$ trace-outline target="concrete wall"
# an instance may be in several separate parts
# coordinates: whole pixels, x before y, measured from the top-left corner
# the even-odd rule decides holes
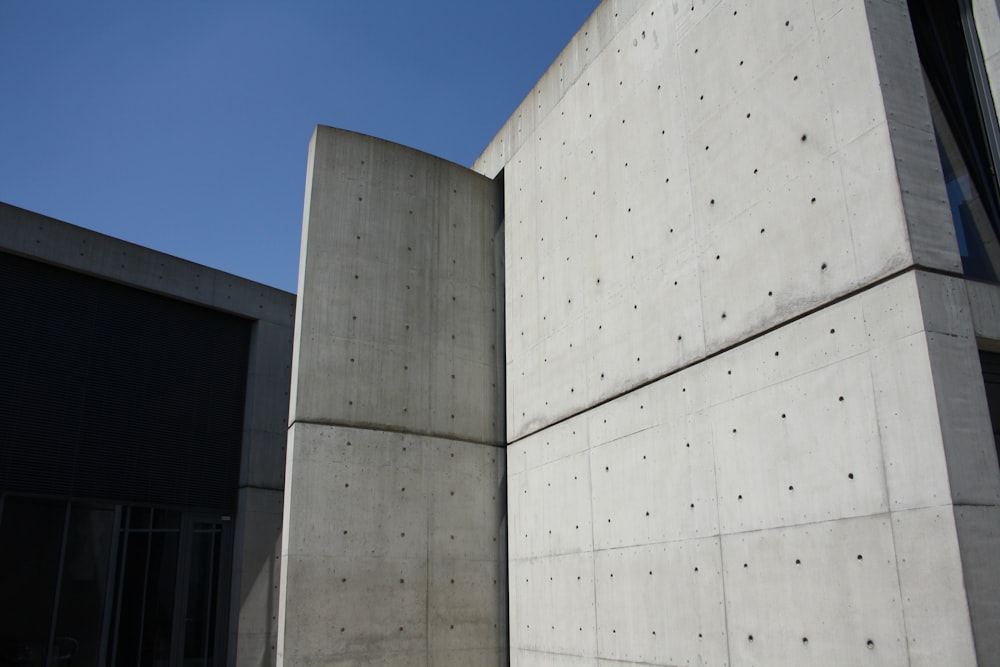
[[[488,177],[503,171],[505,186],[506,365],[511,662],[517,665],[586,664],[995,665],[997,568],[986,555],[999,534],[997,465],[978,367],[976,333],[987,330],[992,296],[970,291],[954,275],[961,269],[905,1],[894,0],[607,2],[602,3],[473,166]]]
[[[503,418],[498,409],[497,329],[494,233],[500,223],[499,191],[492,181],[457,165],[369,137],[319,126],[310,144],[297,311],[282,548],[278,662],[284,665],[430,665],[498,664],[504,659],[505,545],[502,535]]]
[[[234,553],[229,635],[229,664],[251,667],[275,664],[278,557],[280,553],[282,495],[295,295],[18,208],[0,202],[0,250],[155,293],[238,315],[254,322],[250,354],[237,512],[234,518]]]

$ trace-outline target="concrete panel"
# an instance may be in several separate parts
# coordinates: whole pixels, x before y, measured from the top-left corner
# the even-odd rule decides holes
[[[859,355],[721,404],[700,416],[714,431],[720,525],[723,534],[801,523],[810,523],[886,512],[888,508],[870,370],[866,356]]]
[[[928,350],[932,371],[941,431],[951,490],[951,499],[955,504],[994,505],[1000,504],[1000,478],[996,447],[984,387],[980,379],[981,369],[978,352],[974,339],[934,333],[928,335]]]
[[[870,356],[878,420],[881,431],[881,442],[890,506],[895,511],[920,507],[950,504],[951,495],[940,424],[925,334],[919,333],[874,350]]]
[[[927,631],[917,617],[911,629],[903,598],[934,600],[939,587],[925,593],[918,576],[900,583],[891,521],[897,510],[934,506],[947,513],[952,501],[944,435],[951,419],[958,448],[970,446],[961,415],[975,421],[986,415],[960,390],[952,402],[935,387],[938,363],[948,386],[979,372],[958,361],[974,358],[968,309],[962,302],[963,287],[952,278],[908,272],[511,444],[508,495],[511,515],[512,645],[562,654],[565,637],[544,623],[545,613],[559,619],[563,604],[585,605],[583,596],[533,585],[547,576],[550,555],[568,549],[595,560],[598,657],[646,664],[685,664],[688,654],[706,656],[729,650],[734,664],[909,664],[907,644]],[[682,586],[690,573],[674,556],[691,545],[717,541],[720,535],[727,564],[724,575],[705,577],[705,583],[724,588],[729,620],[727,645],[702,633],[701,644],[685,645],[680,636],[658,645],[650,623],[683,632],[692,619],[672,620],[670,598],[635,582],[630,589],[612,583],[607,563],[641,562],[648,572],[669,571],[672,585]],[[939,665],[964,651],[961,638],[949,631],[935,637]],[[715,599],[700,589],[678,594],[686,611]],[[559,533],[567,520],[584,530],[592,510],[593,540]],[[590,497],[580,489],[582,462],[589,461]],[[958,560],[943,552],[933,556],[945,570],[958,567]],[[948,624],[968,624],[968,614],[956,606]],[[626,622],[635,636],[617,637]],[[742,564],[755,568],[749,579]]]
[[[530,559],[519,559],[511,570],[511,650],[512,656],[522,649],[547,653],[592,657],[597,656],[594,574],[594,556],[591,552]]]
[[[887,514],[722,537],[722,549],[731,664],[794,665],[908,665],[906,638],[891,526]]]
[[[994,665],[1000,653],[1000,579],[997,575],[995,563],[1000,543],[1000,511],[995,507],[957,506],[954,515],[961,556],[963,578],[967,595],[975,641],[976,654],[980,665]],[[952,590],[951,595],[958,597]]]
[[[289,576],[283,584],[283,600],[285,617],[283,643],[279,641],[278,660],[286,664],[328,664],[347,659],[366,661],[396,654],[407,654],[415,663],[426,659],[427,564],[425,559],[365,559],[285,554]]]
[[[304,219],[292,418],[305,421],[381,426],[495,443],[502,428],[495,413],[496,370],[495,365],[496,326],[493,234],[499,223],[499,199],[493,182],[460,167],[407,148],[348,132],[319,126],[312,141]]]
[[[508,507],[512,508],[509,537],[511,555],[518,558],[551,555],[592,550],[594,540],[591,513],[592,488],[589,452],[583,452],[529,470],[523,473],[508,476]]]
[[[906,233],[906,220],[898,187],[898,179],[890,150],[889,130],[885,124],[880,124],[844,145],[837,154],[844,185],[844,197],[853,245],[858,283],[865,284],[913,261]]]
[[[428,608],[432,610],[428,622],[428,647],[435,664],[496,664],[501,660],[496,648],[503,643],[501,620],[495,616],[483,615],[482,610],[496,604],[497,591],[501,589],[497,560],[475,561],[460,559],[438,559],[429,564],[430,574]],[[473,663],[453,662],[463,654],[477,657]]]
[[[672,542],[667,544],[600,551],[595,554],[595,568],[599,657],[653,664],[726,664],[728,658],[720,544],[717,538]]]
[[[600,549],[677,540],[718,534],[718,509],[716,505],[716,483],[712,443],[707,435],[708,425],[692,420],[684,420],[675,425],[667,421],[658,426],[594,447],[591,452],[591,476],[593,481],[594,547]],[[657,404],[652,400],[643,410],[657,410]]]
[[[365,660],[402,655],[415,662],[480,650],[495,656],[499,648],[500,568],[498,477],[500,451],[493,447],[403,433],[295,423],[289,433],[289,473],[293,480],[286,491],[282,548],[282,633],[278,646],[278,661],[287,664]]]
[[[850,100],[850,104],[832,104],[831,115],[839,146],[846,146],[884,121],[885,115],[874,52],[870,48],[858,49],[858,43],[870,30],[864,3],[835,0],[819,0],[814,2],[820,47],[824,55],[822,77],[828,82],[830,100]]]
[[[1000,286],[983,283],[969,281],[965,283],[975,336],[980,340],[995,341],[1000,341]]]
[[[910,664],[914,667],[946,664],[958,666],[977,665],[969,616],[969,607],[964,590],[954,515],[950,507],[911,510],[892,514],[892,529],[896,547],[896,561],[907,630]],[[987,662],[979,664],[991,664],[995,654]]]
[[[598,55],[587,52],[594,37],[585,29],[566,50],[577,54],[582,46],[587,64],[571,85],[558,67],[548,72],[477,166],[494,160],[502,141],[504,158],[507,270],[508,433],[514,440],[751,337],[911,264],[910,235],[919,232],[922,252],[930,258],[941,244],[939,223],[908,227],[907,211],[931,221],[933,211],[923,199],[902,200],[896,145],[885,110],[867,12],[862,3],[816,3],[698,3],[657,13],[655,4],[642,2],[629,18],[617,17],[606,2],[591,19],[614,34],[598,38],[605,45]],[[926,175],[923,165],[908,165],[913,183]],[[910,152],[913,159],[927,159],[926,151]]]

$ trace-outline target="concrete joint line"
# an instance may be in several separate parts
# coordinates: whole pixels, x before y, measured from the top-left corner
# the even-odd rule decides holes
[[[289,431],[296,424],[337,427],[361,430],[395,433],[405,435],[413,435],[440,439],[499,448],[505,447],[504,443],[496,443],[473,438],[462,437],[430,431],[409,430],[389,425],[384,425],[335,421],[305,420],[295,420],[289,424]]]
[[[920,271],[948,277],[965,279],[962,274],[951,271],[914,264],[896,271],[847,293],[818,305],[778,324],[751,335],[667,372],[635,385],[628,389],[608,397],[520,436],[508,442],[508,446],[586,413],[594,409],[610,403],[664,379],[693,367],[797,322],[837,304],[860,295],[906,274]]]

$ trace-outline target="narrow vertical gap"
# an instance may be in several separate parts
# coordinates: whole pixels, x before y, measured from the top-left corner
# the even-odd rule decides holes
[[[108,657],[108,644],[110,637],[112,618],[111,610],[114,604],[115,583],[118,563],[118,553],[121,542],[122,514],[122,505],[116,504],[114,508],[114,512],[111,535],[111,546],[109,551],[103,608],[103,616],[101,626],[101,636],[99,646],[99,657],[98,664],[103,666],[113,664],[113,660],[109,664]]]
[[[64,520],[56,578],[56,583],[53,598],[52,610],[46,648],[46,665],[54,665],[54,653],[55,637],[63,578],[70,520],[70,516],[72,509],[72,501],[68,501],[65,507]]]
[[[136,663],[137,667],[142,667],[143,642],[145,631],[145,621],[149,581],[148,583],[149,568],[152,550],[152,526],[153,510],[151,509],[148,516],[148,523],[146,529],[146,534],[147,544],[144,565],[143,581],[140,608],[140,612],[139,633],[137,643],[137,650]]]
[[[115,612],[114,629],[112,640],[111,660],[110,665],[117,666],[117,655],[120,636],[120,628],[122,600],[125,572],[127,561],[129,526],[131,518],[131,508],[129,505],[126,509],[125,516],[121,525],[121,529],[120,534],[122,553],[119,567],[117,589],[115,593]]]
[[[982,350],[979,353],[988,408],[990,416],[994,441],[998,456],[1000,461],[1000,354]]]

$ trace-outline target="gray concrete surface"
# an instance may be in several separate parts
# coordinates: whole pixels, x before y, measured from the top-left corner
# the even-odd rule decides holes
[[[496,270],[494,240],[500,221],[499,191],[493,181],[461,167],[405,147],[333,128],[318,127],[310,145],[297,313],[282,545],[278,665],[439,665],[500,664],[505,661],[505,545],[502,514],[504,461],[502,403],[498,401]]]
[[[505,151],[508,436],[513,439],[727,347],[919,261],[953,268],[957,260],[950,220],[905,199],[893,148],[897,130],[887,117],[864,3],[695,3],[693,9],[646,2],[624,23],[615,3],[603,3],[573,41],[587,44],[588,33],[615,34],[599,52],[585,51],[590,61],[567,90],[551,69],[475,165],[487,175],[497,170],[497,155]],[[924,160],[934,145],[920,144],[904,157]],[[943,186],[928,186],[919,192],[943,196]],[[515,153],[508,148],[511,133],[521,138]],[[907,213],[926,209],[926,223]],[[918,231],[932,240],[911,244]],[[557,98],[547,106],[534,98]],[[573,43],[563,53],[580,53]]]
[[[506,366],[511,664],[996,665],[992,639],[1000,629],[993,603],[1000,573],[985,555],[993,541],[1000,479],[976,353],[1000,333],[998,289],[954,278],[961,268],[917,57],[904,1],[603,2],[473,165],[487,177],[503,172],[505,187]]]
[[[562,654],[659,664],[976,664],[941,423],[929,360],[933,344],[919,304],[917,274],[908,273],[514,443],[508,448],[509,483],[512,657],[525,653]]]

